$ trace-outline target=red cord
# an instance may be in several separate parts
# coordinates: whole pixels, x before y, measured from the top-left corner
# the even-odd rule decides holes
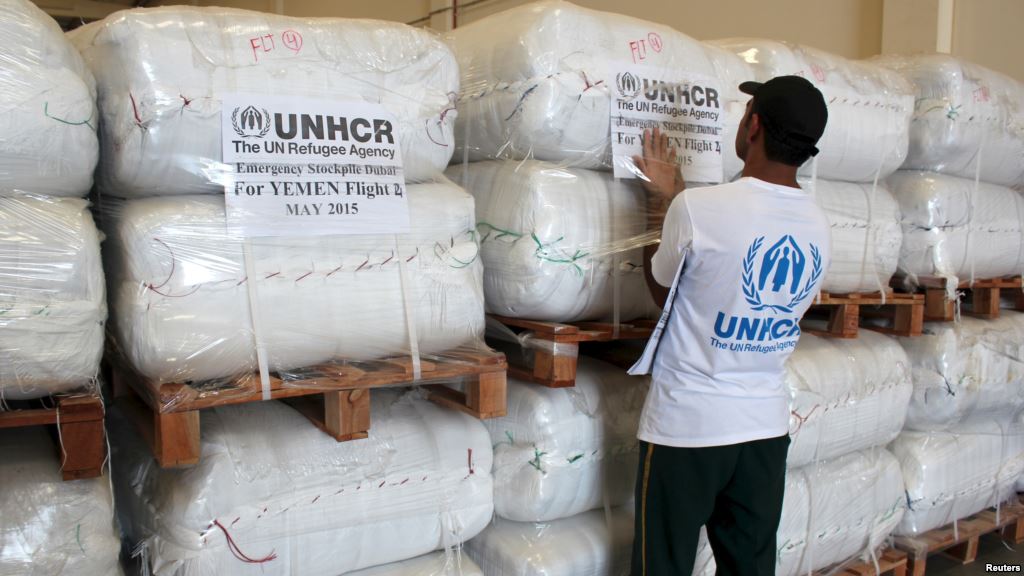
[[[255,559],[251,558],[242,552],[229,533],[217,519],[212,523],[223,531],[225,535],[229,549],[237,559],[246,563],[261,564],[277,559],[276,553],[272,550],[270,554],[261,559]]]

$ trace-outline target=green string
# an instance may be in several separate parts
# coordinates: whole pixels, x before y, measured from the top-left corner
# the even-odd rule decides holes
[[[534,456],[533,460],[529,461],[528,463],[537,470],[542,473],[546,473],[541,464],[541,458],[547,454],[546,452],[542,452],[534,446]]]
[[[484,228],[490,229],[491,232],[489,232],[481,239],[481,243],[485,242],[493,231],[499,233],[493,238],[496,240],[508,236],[518,239],[523,237],[524,235],[510,230],[500,228],[486,222],[479,222],[477,225],[477,229]]]
[[[583,269],[577,264],[578,260],[588,257],[589,253],[578,249],[570,256],[550,256],[552,252],[559,249],[554,245],[564,240],[564,236],[560,237],[553,241],[545,243],[540,240],[535,233],[530,232],[530,236],[536,244],[535,257],[543,261],[560,264],[570,265],[578,275],[583,276]],[[526,235],[510,230],[501,228],[487,222],[478,222],[477,229],[489,229],[480,240],[481,245],[491,238],[491,233],[498,232],[493,237],[493,241],[506,237],[512,237],[517,241]]]
[[[571,265],[575,272],[582,277],[584,271],[576,262],[581,259],[586,257],[590,254],[577,249],[572,256],[564,257],[552,257],[542,253],[557,243],[563,240],[564,236],[546,244],[541,242],[534,232],[530,235],[538,247],[533,254],[540,260],[556,263]]]
[[[84,547],[82,545],[80,537],[80,530],[81,526],[79,523],[76,527],[76,541],[82,553],[85,553]]]
[[[44,115],[47,117],[57,121],[61,123],[73,126],[77,126],[84,125],[88,126],[94,130],[97,129],[90,123],[92,119],[92,114],[86,120],[79,122],[74,122],[70,121],[50,115],[48,111],[48,101],[44,103]]]
[[[584,457],[584,456],[583,452],[579,454],[571,457],[567,459],[568,463],[572,464]]]
[[[506,429],[505,434],[509,446],[514,446],[514,441],[512,433]],[[505,443],[505,441],[500,441],[494,444],[493,444],[492,448],[495,448]]]

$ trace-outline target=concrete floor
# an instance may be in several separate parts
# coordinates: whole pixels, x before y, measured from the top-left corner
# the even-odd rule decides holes
[[[927,562],[927,576],[961,576],[990,574],[984,570],[986,563],[997,564],[1024,564],[1024,544],[1011,547],[1003,542],[996,534],[990,534],[980,538],[978,558],[973,564],[961,565],[949,558],[941,555],[930,556]]]

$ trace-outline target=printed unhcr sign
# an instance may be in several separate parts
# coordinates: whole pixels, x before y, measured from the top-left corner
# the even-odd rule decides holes
[[[369,103],[258,95],[228,94],[222,98],[222,139],[223,161],[226,166],[224,181],[228,224],[238,225],[247,237],[276,236],[308,236],[346,234],[389,234],[406,232],[410,226],[402,160],[395,118],[381,106]]]
[[[688,182],[719,183],[722,178],[722,156],[723,106],[718,79],[696,74],[684,74],[658,67],[628,63],[622,63],[613,67],[610,77],[614,78],[611,94],[610,118],[614,174],[615,178],[636,178],[638,171],[631,158],[642,154],[641,138],[645,130],[659,128],[676,148],[681,169]]]

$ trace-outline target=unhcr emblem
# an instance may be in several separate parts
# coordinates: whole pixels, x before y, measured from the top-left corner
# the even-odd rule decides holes
[[[271,119],[270,115],[266,109],[258,109],[250,105],[243,109],[236,107],[233,112],[231,117],[234,130],[241,138],[262,138],[266,136],[271,127]]]
[[[814,244],[810,244],[811,271],[803,283],[807,265],[807,259],[802,249],[791,235],[785,235],[758,257],[765,240],[763,236],[756,238],[749,248],[746,256],[743,260],[743,291],[745,299],[754,311],[769,309],[776,312],[793,313],[795,307],[812,294],[822,272],[821,253]]]

